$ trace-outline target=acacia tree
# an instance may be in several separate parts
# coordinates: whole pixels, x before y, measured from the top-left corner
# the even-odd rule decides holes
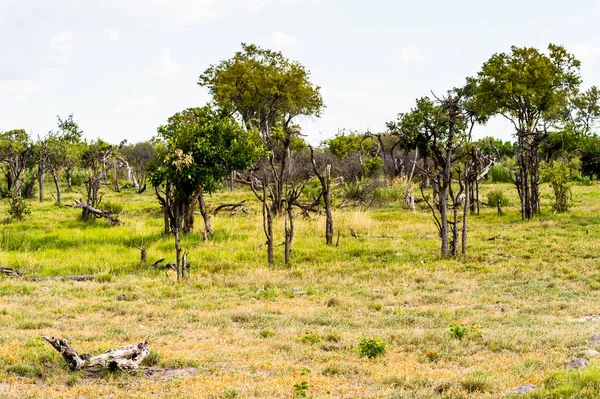
[[[21,198],[22,194],[23,175],[29,166],[34,153],[32,143],[29,136],[25,130],[19,129],[0,133],[0,162],[4,167],[4,171],[7,182],[7,192],[14,197]]]
[[[151,182],[165,213],[165,231],[181,230],[186,233],[193,231],[194,207],[198,202],[205,222],[204,238],[213,234],[210,224],[210,218],[204,203],[203,194],[215,191],[219,186],[229,170],[243,171],[261,155],[258,135],[254,130],[246,131],[224,110],[207,106],[200,108],[189,108],[170,117],[166,125],[159,127],[156,145],[156,157],[149,167]]]
[[[524,48],[512,47],[511,52],[494,54],[483,66],[477,77],[476,103],[482,113],[489,116],[500,115],[512,123],[518,144],[517,160],[519,169],[513,178],[520,198],[522,219],[529,219],[540,210],[539,177],[539,151],[541,143],[545,140],[551,127],[565,118],[570,100],[577,92],[581,81],[579,72],[580,62],[563,47],[550,44],[546,54],[534,48]]]
[[[419,168],[425,180],[429,180],[433,190],[433,198],[427,198],[421,185],[421,192],[432,213],[441,241],[441,257],[454,256],[458,254],[459,219],[458,210],[465,187],[463,181],[465,174],[465,170],[461,168],[460,162],[464,154],[463,147],[467,139],[474,120],[468,117],[465,100],[466,92],[463,88],[450,91],[446,97],[434,101],[426,97],[417,100],[416,106],[408,113],[399,114],[397,122],[390,122],[387,126],[394,126],[405,147],[412,150],[417,150],[422,154],[427,154],[432,163],[427,167],[423,166]],[[461,181],[458,190],[451,184],[455,180]],[[465,236],[467,231],[464,223],[468,220],[464,219],[462,232]],[[465,239],[462,245],[467,245]]]
[[[181,251],[179,244],[179,232],[191,232],[193,228],[194,206],[199,203],[205,226],[203,233],[205,240],[213,234],[210,224],[210,218],[204,203],[203,194],[215,191],[223,180],[229,170],[244,170],[261,156],[260,140],[256,131],[246,131],[224,110],[207,105],[201,108],[189,108],[170,117],[166,125],[159,127],[156,148],[156,157],[149,167],[150,179],[163,210],[169,230],[175,234],[176,266],[178,279],[182,277]]]
[[[290,145],[300,132],[294,121],[299,116],[320,116],[324,106],[319,87],[312,84],[309,72],[299,63],[285,58],[281,53],[265,49],[252,45],[242,44],[242,49],[231,58],[209,67],[199,78],[199,85],[208,88],[216,104],[224,108],[233,110],[243,123],[247,130],[257,130],[260,134],[266,150],[267,162],[260,163],[264,167],[263,175],[269,176],[268,183],[272,188],[267,191],[271,201],[270,209],[273,216],[281,214],[283,209],[285,183],[288,176],[290,153]]]

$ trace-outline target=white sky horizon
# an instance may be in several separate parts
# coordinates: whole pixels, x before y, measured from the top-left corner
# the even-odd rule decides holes
[[[311,71],[311,81],[320,87],[326,107],[321,118],[300,118],[299,122],[308,141],[315,144],[334,136],[339,129],[380,132],[400,112],[410,111],[415,99],[461,85],[467,76],[473,76],[493,53],[510,51],[510,45],[545,48],[548,43],[562,44],[582,61],[583,88],[600,84],[600,47],[595,26],[600,18],[600,3],[592,0],[574,0],[567,5],[562,1],[504,1],[501,6],[473,0],[414,2],[397,1],[283,0],[87,0],[0,0],[0,14],[2,61],[0,65],[0,131],[25,128],[34,138],[56,128],[56,115],[63,117],[73,113],[89,141],[98,137],[115,144],[125,139],[133,143],[151,138],[168,117],[184,108],[202,106],[210,100],[207,90],[197,85],[199,75],[210,65],[231,57],[244,42],[282,51],[285,57],[298,61]],[[504,140],[512,139],[511,125],[498,119],[473,131],[476,138],[492,135]]]

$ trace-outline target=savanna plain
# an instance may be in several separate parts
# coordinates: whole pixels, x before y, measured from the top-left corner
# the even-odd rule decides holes
[[[468,255],[454,259],[440,259],[437,232],[429,211],[423,206],[413,213],[398,199],[375,203],[370,208],[338,207],[334,213],[336,246],[325,246],[325,216],[297,217],[291,265],[283,265],[283,246],[276,247],[276,265],[267,265],[260,203],[244,187],[207,196],[208,207],[245,200],[250,214],[221,212],[212,218],[215,239],[204,243],[201,234],[188,234],[181,242],[191,264],[191,277],[177,284],[175,273],[151,267],[157,259],[174,260],[174,238],[162,235],[162,211],[152,192],[107,192],[104,200],[123,204],[122,226],[111,227],[102,219],[87,224],[79,220],[80,210],[48,203],[31,203],[32,215],[21,221],[9,219],[5,202],[0,202],[0,265],[38,276],[95,275],[95,281],[81,282],[0,277],[0,398],[96,398],[154,397],[173,398],[516,398],[513,388],[527,384],[538,386],[527,398],[600,398],[600,363],[592,358],[588,367],[570,371],[564,364],[594,348],[593,336],[600,333],[600,318],[586,317],[600,315],[600,186],[573,186],[573,205],[569,212],[558,214],[551,212],[548,186],[543,188],[542,213],[529,221],[521,222],[516,191],[511,184],[482,184],[482,197],[499,186],[513,202],[499,217],[496,209],[482,205],[480,216],[471,215]],[[106,373],[94,377],[70,371],[60,354],[40,338],[42,334],[66,338],[80,352],[98,354],[108,349],[149,339],[151,351],[145,365],[178,369],[195,367],[196,373],[168,379],[136,373]],[[368,358],[361,343],[366,339],[383,354]],[[277,243],[283,240],[283,219],[275,219]],[[71,203],[82,195],[76,191],[64,195],[63,203]],[[137,246],[148,247],[148,261],[142,264]]]

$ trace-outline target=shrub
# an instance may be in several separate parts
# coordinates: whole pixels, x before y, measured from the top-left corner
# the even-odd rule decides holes
[[[468,329],[468,327],[455,324],[451,324],[450,327],[450,332],[452,337],[460,340],[464,338],[466,336]]]
[[[505,166],[501,164],[494,164],[490,170],[490,176],[493,183],[507,183],[512,181],[512,172]]]
[[[77,187],[82,186],[84,182],[84,176],[82,172],[76,171],[71,174],[71,185]]]
[[[8,212],[13,219],[22,220],[26,216],[30,215],[31,213],[30,207],[28,202],[22,198],[14,190],[8,200],[9,204]]]
[[[302,381],[302,382],[294,384],[293,388],[294,392],[294,395],[299,398],[306,398],[308,397],[307,392],[310,386],[309,385],[306,381]]]
[[[572,171],[570,166],[565,160],[559,160],[543,166],[541,170],[541,176],[544,182],[549,183],[553,190],[553,198],[552,209],[557,212],[566,212],[570,206],[572,198],[571,187],[572,183],[570,181]]]
[[[385,353],[386,345],[383,341],[382,343],[379,338],[369,339],[366,338],[361,340],[358,347],[359,352],[362,357],[366,357],[371,359],[379,357]]]
[[[119,214],[124,208],[125,207],[121,204],[116,202],[109,201],[105,201],[101,203],[100,208],[105,211],[110,212],[114,214]]]
[[[505,195],[501,189],[497,188],[496,189],[492,191],[487,194],[487,205],[491,207],[496,207],[498,203],[498,199],[500,201],[501,206],[508,206],[510,203],[509,199]]]
[[[311,332],[306,332],[304,335],[299,338],[299,342],[310,344],[317,343],[321,341],[321,338],[317,335]]]

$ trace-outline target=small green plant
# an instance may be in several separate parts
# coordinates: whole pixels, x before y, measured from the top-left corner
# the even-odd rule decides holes
[[[461,340],[466,337],[471,338],[481,338],[481,326],[464,326],[456,324],[450,324],[450,333],[452,337]]]
[[[381,342],[379,338],[371,339],[365,338],[360,341],[358,348],[359,352],[362,357],[366,357],[371,359],[376,358],[384,354],[386,349],[386,343]]]
[[[322,339],[317,335],[311,332],[307,332],[302,336],[298,339],[298,340],[303,343],[310,344],[319,343]]]
[[[309,384],[305,381],[303,381],[298,383],[294,384],[293,389],[295,397],[302,398],[307,398],[308,396],[307,392],[310,387]]]
[[[553,197],[552,209],[556,212],[566,212],[570,207],[572,199],[571,186],[572,186],[571,179],[572,170],[570,165],[564,160],[560,160],[544,165],[541,169],[541,176],[544,182],[549,183],[553,190]]]
[[[450,330],[451,336],[457,339],[462,340],[467,334],[468,330],[468,326],[463,326],[456,324],[451,324],[450,326]]]
[[[276,335],[274,331],[270,329],[266,328],[259,332],[259,336],[262,338],[268,338],[272,337]]]
[[[509,199],[506,196],[501,189],[497,188],[487,194],[487,205],[491,207],[496,207],[498,203],[499,199],[500,201],[501,206],[508,206],[510,203]]]
[[[16,190],[13,190],[8,200],[9,204],[8,212],[13,219],[22,220],[27,216],[31,214],[30,206],[28,202],[19,195]]]

